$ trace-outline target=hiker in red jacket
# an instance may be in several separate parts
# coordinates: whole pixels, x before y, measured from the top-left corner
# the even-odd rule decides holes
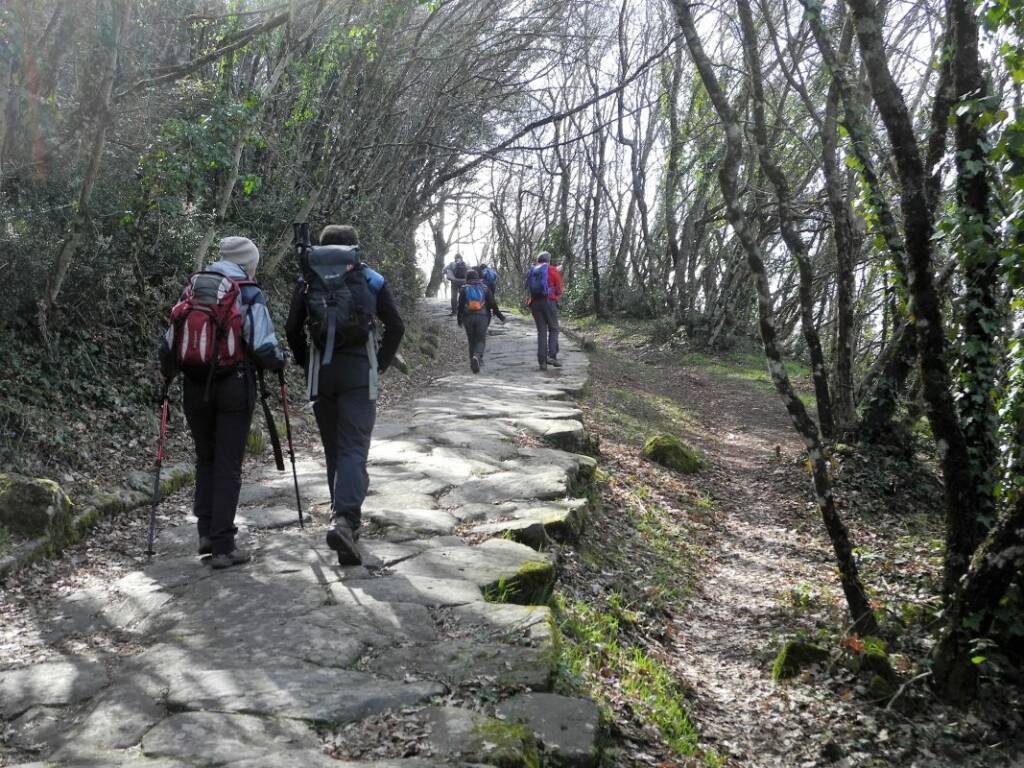
[[[529,304],[537,329],[537,352],[540,371],[545,371],[548,365],[555,367],[562,367],[557,357],[559,349],[558,339],[559,327],[559,302],[563,292],[563,284],[561,276],[556,267],[550,263],[551,254],[543,250],[537,257],[537,262],[528,272],[525,283],[530,295]]]

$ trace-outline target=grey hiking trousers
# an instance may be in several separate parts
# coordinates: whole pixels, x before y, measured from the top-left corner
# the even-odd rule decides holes
[[[559,309],[557,303],[543,298],[534,298],[530,306],[537,330],[537,355],[539,364],[545,364],[547,359],[557,357],[559,346],[558,338],[559,330]]]
[[[463,322],[467,335],[469,350],[469,357],[477,356],[483,362],[486,344],[487,334],[491,318],[489,313],[479,312],[464,315]]]

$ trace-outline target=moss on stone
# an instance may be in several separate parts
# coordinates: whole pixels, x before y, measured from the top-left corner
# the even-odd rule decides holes
[[[549,600],[555,581],[555,568],[549,560],[527,560],[511,577],[503,577],[483,590],[485,599],[490,602],[526,605],[543,605]]]
[[[11,473],[0,475],[0,523],[6,526],[13,534],[23,536],[37,536],[45,533],[53,526],[66,525],[72,506],[71,501],[58,483],[44,478],[33,478]]]
[[[872,700],[881,701],[890,699],[897,693],[897,688],[894,681],[881,674],[873,674],[868,685],[868,695]]]
[[[472,734],[480,742],[482,754],[486,755],[487,764],[505,768],[540,768],[540,757],[534,735],[528,727],[521,724],[504,722],[489,718],[475,725]]]
[[[797,640],[791,640],[786,642],[776,657],[772,671],[772,678],[776,681],[790,678],[796,675],[807,666],[824,661],[828,658],[828,653],[825,649]]]
[[[162,498],[174,493],[194,481],[194,469],[177,466],[169,469],[161,478],[161,498]]]
[[[702,468],[704,461],[700,453],[673,436],[665,434],[658,434],[647,439],[641,452],[641,457],[684,474],[694,474]]]
[[[887,683],[891,685],[898,681],[898,676],[891,666],[887,651],[887,644],[883,639],[873,636],[866,636],[861,639],[863,646],[858,653],[856,663],[857,671],[872,675],[872,681],[875,676],[880,677]]]

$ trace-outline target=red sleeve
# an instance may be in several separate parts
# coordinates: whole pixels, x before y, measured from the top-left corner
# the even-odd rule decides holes
[[[561,275],[557,268],[550,266],[549,269],[549,278],[551,298],[555,300],[559,300],[563,292],[563,284]]]

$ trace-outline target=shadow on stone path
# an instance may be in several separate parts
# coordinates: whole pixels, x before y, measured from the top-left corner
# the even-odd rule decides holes
[[[575,765],[592,765],[597,713],[591,704],[549,695],[556,658],[546,600],[556,575],[552,540],[570,540],[584,522],[585,502],[571,496],[595,468],[593,460],[572,452],[588,445],[572,396],[586,383],[587,359],[567,341],[562,371],[536,371],[532,324],[518,320],[492,330],[485,370],[475,377],[466,367],[379,419],[370,456],[371,493],[364,508],[363,567],[340,568],[324,543],[322,525],[296,526],[291,474],[264,473],[243,488],[239,524],[264,531],[253,539],[253,563],[214,573],[195,557],[192,525],[163,530],[154,562],[115,581],[68,594],[48,617],[49,642],[75,637],[85,649],[104,635],[128,636],[138,652],[124,657],[85,653],[0,672],[0,727],[7,727],[0,765],[111,766],[436,766],[474,763],[510,765],[508,750],[527,756],[535,747],[531,730]],[[322,735],[347,723],[416,705],[429,730],[429,758],[392,759],[369,743],[361,753],[385,755],[382,761],[349,763],[327,757]],[[322,506],[329,497],[322,465],[305,457],[298,466],[304,504]],[[446,696],[473,706],[428,706]],[[553,447],[528,447],[524,433]],[[511,720],[527,721],[533,728],[509,728]],[[444,314],[439,302],[428,311]]]

